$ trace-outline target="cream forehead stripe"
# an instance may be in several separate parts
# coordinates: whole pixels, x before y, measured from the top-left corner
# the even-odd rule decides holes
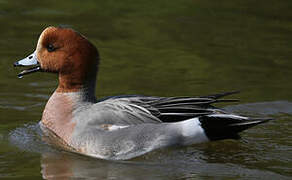
[[[43,31],[39,37],[36,48],[36,55],[38,51],[39,53],[40,48],[41,50],[43,38],[45,33],[50,29],[53,27],[48,27],[50,28],[47,28]]]

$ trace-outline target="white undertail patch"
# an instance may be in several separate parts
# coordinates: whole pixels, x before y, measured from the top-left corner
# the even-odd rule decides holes
[[[198,118],[193,118],[188,120],[187,120],[180,122],[179,122],[181,126],[182,134],[182,135],[184,139],[184,144],[187,145],[198,143],[206,142],[209,141],[209,140],[206,135],[204,130],[202,127],[200,122]]]

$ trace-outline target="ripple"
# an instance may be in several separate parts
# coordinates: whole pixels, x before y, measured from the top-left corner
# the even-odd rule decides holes
[[[52,151],[52,148],[43,141],[42,141],[41,137],[42,133],[39,125],[38,123],[36,124],[26,124],[21,127],[17,128],[11,132],[9,134],[9,143],[17,147],[22,150],[30,152],[36,152],[41,153],[45,152]]]

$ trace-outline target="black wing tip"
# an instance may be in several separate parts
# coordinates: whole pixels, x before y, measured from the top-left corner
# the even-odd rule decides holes
[[[235,91],[232,91],[220,93],[208,95],[206,96],[201,96],[201,98],[208,98],[219,99],[226,96],[234,94],[237,94],[241,92],[238,90]]]
[[[238,102],[241,100],[237,99],[216,99],[215,103],[216,102]]]

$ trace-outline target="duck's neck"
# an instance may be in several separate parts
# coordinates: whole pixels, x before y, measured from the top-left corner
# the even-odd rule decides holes
[[[70,76],[64,75],[59,75],[59,83],[58,87],[55,92],[58,93],[71,94],[71,96],[77,96],[75,97],[71,97],[78,101],[87,102],[96,102],[95,92],[96,82],[96,75],[90,76],[91,77],[84,80],[80,80],[80,78],[77,78],[71,75]]]

